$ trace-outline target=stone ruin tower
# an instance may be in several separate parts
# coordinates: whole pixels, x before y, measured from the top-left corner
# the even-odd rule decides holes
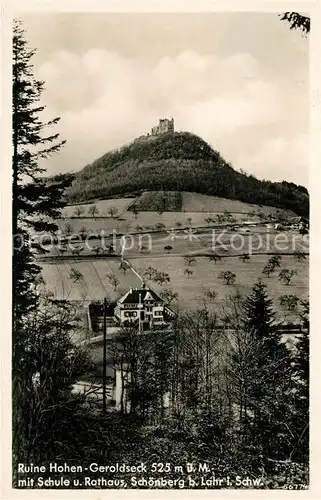
[[[174,133],[174,120],[173,118],[169,119],[165,118],[166,119],[159,119],[159,124],[151,128],[151,136],[155,136],[170,132]]]

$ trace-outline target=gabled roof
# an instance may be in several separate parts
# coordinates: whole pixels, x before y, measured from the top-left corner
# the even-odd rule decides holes
[[[138,304],[140,302],[142,303],[147,300],[153,300],[157,302],[164,302],[155,292],[150,289],[143,288],[141,289],[131,289],[123,296],[118,300],[118,302],[123,304],[128,303]]]
[[[144,295],[142,300],[144,301],[147,301],[156,300],[150,292],[151,291],[147,290],[145,296]]]

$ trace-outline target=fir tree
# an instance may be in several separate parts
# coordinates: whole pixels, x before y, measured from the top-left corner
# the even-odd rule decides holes
[[[278,331],[272,301],[267,294],[266,285],[259,280],[254,286],[251,293],[244,301],[244,330],[251,333],[258,342],[258,354],[255,378],[260,381],[251,392],[252,403],[255,408],[255,414],[253,432],[253,440],[259,444],[268,456],[277,457],[289,451],[287,420],[290,416],[290,411],[286,395],[290,396],[291,386],[291,377],[290,354],[285,344],[281,342],[281,336]]]
[[[261,281],[257,281],[254,285],[251,293],[246,298],[244,302],[244,312],[245,310],[244,318],[245,326],[248,330],[253,332],[260,340],[271,338],[275,332],[275,314],[273,310],[273,301],[268,296],[266,285]]]
[[[32,376],[40,372],[40,383],[42,388],[42,372],[47,382],[53,378],[57,379],[59,369],[69,388],[68,360],[73,348],[68,340],[69,331],[65,321],[61,330],[61,335],[65,340],[62,352],[57,343],[51,342],[55,334],[55,322],[42,322],[40,332],[34,319],[44,312],[44,308],[51,312],[53,306],[40,304],[38,285],[40,269],[36,263],[29,242],[30,231],[54,231],[58,228],[52,219],[60,215],[60,210],[65,204],[63,196],[66,187],[71,184],[72,175],[58,175],[50,179],[44,177],[44,170],[40,165],[40,161],[59,151],[65,142],[59,140],[59,134],[46,133],[47,129],[59,122],[59,118],[43,122],[40,117],[45,108],[40,102],[44,83],[34,78],[31,60],[36,51],[28,48],[21,21],[15,20],[13,30],[12,110],[12,139],[13,143],[12,176],[13,203],[12,208],[13,254],[13,331],[12,368],[14,457],[20,457],[25,444],[29,442],[27,454],[30,458],[30,443],[34,443],[37,432],[31,421],[36,414],[46,422],[46,405],[44,397],[40,397],[43,405],[33,414],[27,405],[34,400]],[[47,339],[51,345],[50,350],[41,354],[47,359],[39,364],[39,353]],[[59,365],[54,361],[59,357]]]
[[[302,326],[302,333],[297,343],[293,358],[293,365],[292,363],[295,394],[293,413],[294,413],[292,426],[296,430],[295,434],[296,438],[294,443],[293,452],[294,457],[302,461],[308,459],[309,447],[309,347],[309,305],[308,301],[302,301],[303,311],[301,316]]]
[[[304,383],[306,387],[309,385],[309,327],[310,329],[309,320],[309,305],[308,301],[302,301],[301,303],[303,307],[303,312],[301,315],[301,319],[303,332],[296,345],[297,349],[297,355],[295,358],[295,367],[296,373],[301,379]]]
[[[13,305],[15,322],[20,320],[21,316],[36,305],[36,294],[33,288],[33,284],[39,272],[39,267],[35,265],[28,242],[30,229],[37,231],[54,231],[58,227],[50,220],[60,215],[60,209],[64,206],[63,195],[65,188],[71,184],[72,175],[59,175],[54,177],[50,181],[43,176],[44,170],[39,164],[40,160],[47,158],[60,150],[65,141],[59,141],[59,133],[47,134],[47,129],[58,123],[59,117],[49,121],[42,121],[40,117],[45,108],[40,102],[45,83],[34,78],[31,60],[36,50],[29,49],[21,22],[15,19],[13,32],[12,111],[12,125],[13,157],[12,161],[13,175],[13,200],[12,225],[14,242],[13,255]]]

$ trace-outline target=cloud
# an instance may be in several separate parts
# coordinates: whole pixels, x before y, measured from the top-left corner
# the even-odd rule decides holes
[[[194,132],[206,140],[237,168],[241,167],[260,176],[272,179],[279,179],[281,174],[287,180],[306,182],[307,176],[306,137],[304,136],[308,110],[305,104],[306,100],[298,98],[293,92],[287,92],[287,86],[295,85],[290,76],[274,75],[264,70],[253,56],[245,52],[237,53],[228,57],[200,54],[194,51],[185,51],[178,54],[156,59],[126,57],[116,52],[99,49],[92,49],[79,56],[67,51],[60,51],[52,54],[50,59],[38,68],[37,76],[46,81],[46,89],[43,96],[49,114],[61,116],[59,130],[68,143],[62,152],[51,160],[49,172],[76,170],[81,168],[109,150],[120,146],[138,136],[149,131],[159,117],[174,116],[177,129]],[[292,137],[286,137],[294,122],[298,124]]]
[[[292,138],[274,137],[266,141],[251,155],[244,154],[240,155],[238,162],[239,166],[248,172],[256,172],[257,176],[264,177],[268,179],[272,178],[276,180],[288,180],[295,177],[295,181],[299,184],[308,185],[308,179],[306,167],[309,161],[309,138],[307,134],[301,134]]]

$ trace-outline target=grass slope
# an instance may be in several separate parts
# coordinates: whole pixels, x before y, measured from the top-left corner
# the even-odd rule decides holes
[[[54,298],[59,300],[80,301],[91,301],[102,300],[106,297],[110,300],[115,300],[130,289],[128,288],[139,286],[140,281],[136,275],[130,271],[125,274],[119,270],[120,260],[115,258],[102,261],[92,259],[91,261],[83,261],[79,260],[75,262],[67,259],[62,262],[55,264],[42,264],[42,276],[44,280],[44,291],[52,293]],[[115,289],[108,277],[109,275],[117,276],[119,283]],[[78,272],[80,277],[77,281],[72,278],[72,270]]]
[[[193,192],[184,192],[182,195],[182,210],[185,212],[191,212],[220,213],[229,212],[232,214],[248,214],[254,211],[260,211],[266,214],[276,213],[278,208],[270,206],[244,202],[215,196],[211,196]]]
[[[189,267],[194,272],[189,278],[184,272],[187,267],[182,256],[168,258],[148,256],[148,258],[134,259],[130,262],[136,270],[143,276],[144,270],[150,266],[160,271],[168,273],[170,277],[170,284],[161,286],[152,281],[147,282],[156,292],[161,293],[164,288],[169,288],[178,294],[178,306],[184,310],[195,310],[202,306],[206,291],[211,291],[217,294],[215,299],[207,306],[216,311],[221,311],[224,306],[226,297],[233,294],[237,291],[243,296],[248,294],[256,280],[261,277],[268,287],[269,295],[274,299],[274,306],[280,321],[298,321],[298,314],[284,311],[280,306],[279,299],[281,295],[293,294],[303,299],[308,297],[308,260],[298,264],[291,255],[282,255],[282,268],[295,269],[299,272],[288,286],[279,281],[277,272],[269,278],[264,277],[261,273],[268,260],[268,255],[253,255],[249,262],[243,262],[237,257],[225,258],[215,264],[205,257],[196,257],[196,263]],[[236,275],[235,285],[227,285],[218,278],[221,271],[232,270]]]

